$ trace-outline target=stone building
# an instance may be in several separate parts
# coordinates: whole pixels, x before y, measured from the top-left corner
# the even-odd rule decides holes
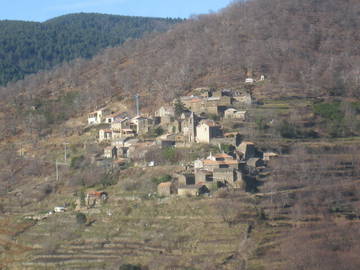
[[[186,142],[188,142],[192,143],[196,142],[196,127],[201,120],[202,118],[198,116],[193,112],[183,112],[180,118],[180,130],[183,135],[184,135]]]
[[[113,130],[117,130],[130,129],[130,122],[129,118],[125,117],[127,118],[117,118],[113,121],[111,123],[111,129]]]
[[[246,106],[250,106],[252,103],[252,99],[251,94],[244,90],[234,90],[232,93],[233,100],[237,103]]]
[[[216,182],[220,182],[226,184],[230,184],[234,183],[237,179],[237,177],[236,170],[232,168],[215,168],[213,172],[213,181]]]
[[[224,118],[227,119],[234,119],[244,121],[246,121],[247,117],[247,112],[245,111],[239,111],[233,108],[228,108],[230,109],[226,109],[224,113]]]
[[[220,125],[211,120],[204,120],[200,122],[200,123],[196,128],[196,142],[201,143],[210,143],[211,139],[214,138],[223,137],[223,133]]]
[[[244,141],[237,147],[237,150],[239,154],[239,158],[245,160],[249,160],[247,159],[252,158],[256,156],[256,149],[254,143],[250,142]]]
[[[212,154],[204,160],[197,160],[194,162],[194,166],[196,171],[201,169],[206,170],[213,172],[215,169],[222,168],[231,168],[237,170],[239,169],[239,164],[238,160],[235,159],[229,155],[222,153],[223,154],[212,155]]]
[[[152,125],[152,124],[151,120],[145,117],[139,116],[135,116],[137,117],[132,118],[130,123],[130,127],[135,131],[137,135],[143,135],[147,133]]]
[[[97,124],[101,124],[104,116],[105,114],[105,109],[101,109],[97,110],[88,114],[88,124],[91,125]]]
[[[194,185],[195,183],[195,175],[192,173],[188,172],[184,172],[182,173],[178,173],[174,174],[174,178],[177,179],[178,184],[181,185]]]
[[[195,182],[196,184],[203,183],[212,183],[213,181],[213,172],[206,170],[196,170],[195,173]]]
[[[177,186],[175,182],[171,181],[172,182],[168,182],[160,183],[157,188],[157,192],[159,196],[169,196],[175,194],[177,194]]]
[[[113,133],[112,130],[106,129],[100,129],[99,132],[99,142],[107,141],[111,141],[113,137]]]
[[[104,149],[104,157],[107,158],[117,159],[118,157],[118,151],[116,147],[114,146],[109,146]]]

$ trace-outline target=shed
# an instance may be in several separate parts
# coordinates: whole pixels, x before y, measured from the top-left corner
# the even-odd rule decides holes
[[[157,188],[157,192],[159,196],[169,196],[173,194],[177,194],[177,191],[176,186],[174,182],[163,182],[165,183],[160,183]]]

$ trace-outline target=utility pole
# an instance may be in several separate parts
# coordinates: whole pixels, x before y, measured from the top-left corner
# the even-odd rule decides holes
[[[67,145],[70,144],[66,142],[62,143],[64,144],[64,161],[66,164],[67,160]]]
[[[56,180],[58,183],[59,179],[59,165],[68,166],[68,165],[67,163],[59,162],[57,160],[55,161],[56,173]]]
[[[136,105],[136,113],[138,117],[140,114],[139,98],[139,95],[137,94],[135,95]]]

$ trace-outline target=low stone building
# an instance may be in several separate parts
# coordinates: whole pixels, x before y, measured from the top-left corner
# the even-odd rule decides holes
[[[157,188],[157,192],[159,196],[169,196],[175,194],[177,194],[177,190],[176,183],[171,181],[172,182],[168,182],[160,183]]]
[[[224,118],[227,119],[234,119],[244,121],[246,121],[247,117],[247,112],[245,111],[239,111],[233,108],[228,108],[230,109],[225,110],[224,114]]]
[[[234,90],[233,92],[232,90],[232,95],[233,99],[235,102],[236,103],[241,104],[239,105],[250,106],[252,103],[252,99],[251,94],[244,90]]]
[[[189,172],[184,172],[182,173],[178,173],[174,174],[174,178],[178,180],[179,185],[194,185],[195,183],[195,175],[193,173]]]

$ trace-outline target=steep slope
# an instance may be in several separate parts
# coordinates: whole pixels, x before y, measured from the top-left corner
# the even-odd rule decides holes
[[[18,80],[29,74],[34,73],[40,70],[50,68],[56,65],[79,57],[90,58],[100,51],[100,49],[115,46],[121,44],[129,38],[140,38],[144,33],[156,31],[161,32],[166,30],[173,24],[180,20],[153,18],[120,16],[90,13],[81,13],[66,15],[52,19],[43,23],[16,21],[0,21],[0,57],[1,61],[0,72],[0,84],[5,84],[10,81]]]
[[[78,60],[68,65],[64,65],[54,70],[29,77],[0,91],[3,96],[2,100],[12,100],[8,104],[14,104],[17,111],[26,112],[32,105],[41,107],[36,116],[44,126],[50,123],[57,123],[74,115],[90,110],[115,96],[130,97],[136,92],[143,94],[143,107],[151,107],[164,101],[168,101],[194,87],[206,85],[215,86],[237,86],[250,74],[256,77],[263,73],[270,80],[260,88],[256,89],[254,94],[273,98],[294,96],[305,97],[338,96],[359,97],[360,50],[357,42],[360,38],[358,29],[360,24],[360,5],[356,0],[304,1],[276,0],[276,1],[256,0],[244,2],[236,2],[219,13],[199,16],[178,25],[166,33],[151,35],[144,39],[126,42],[123,46],[106,50],[89,61]],[[51,95],[51,101],[47,99]]]

